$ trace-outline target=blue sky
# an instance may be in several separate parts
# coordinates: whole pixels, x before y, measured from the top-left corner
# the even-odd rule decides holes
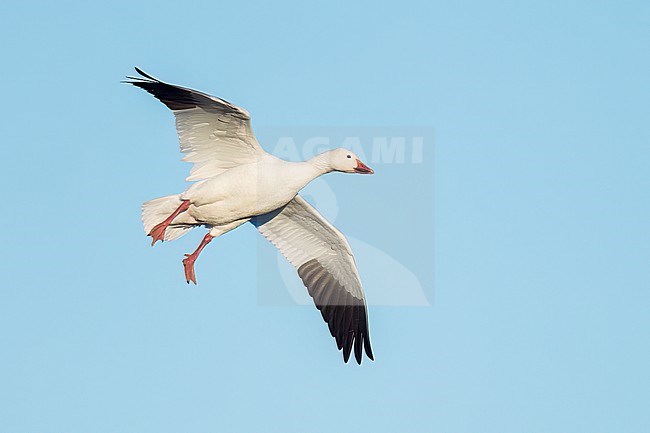
[[[3,96],[2,225],[0,316],[0,432],[346,432],[649,432],[650,222],[650,101],[650,7],[647,2],[417,2],[309,5],[303,3],[233,2],[23,2],[0,4]],[[376,362],[345,366],[314,307],[260,302],[266,259],[273,258],[252,227],[243,227],[211,244],[197,264],[198,287],[184,285],[180,258],[195,247],[202,233],[195,232],[177,242],[151,248],[140,227],[140,203],[182,190],[189,165],[180,162],[171,113],[143,92],[118,83],[136,65],[164,79],[217,94],[249,110],[262,143],[280,128],[432,128],[435,145],[423,166],[380,164],[375,177],[330,176],[327,180],[339,204],[336,222],[347,235],[390,256],[417,275],[430,306],[372,305],[370,319]],[[389,272],[361,247],[358,257],[369,300]]]

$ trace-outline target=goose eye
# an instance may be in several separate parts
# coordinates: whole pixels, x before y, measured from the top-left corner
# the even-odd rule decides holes
[[[351,158],[351,154],[350,156],[348,153],[347,158]]]

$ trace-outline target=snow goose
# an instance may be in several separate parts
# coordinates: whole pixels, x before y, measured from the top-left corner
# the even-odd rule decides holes
[[[151,200],[142,205],[142,218],[146,235],[152,236],[152,243],[177,239],[194,227],[203,226],[209,230],[196,250],[183,260],[186,281],[196,283],[194,264],[202,249],[215,238],[249,221],[293,264],[314,301],[347,363],[353,349],[357,363],[361,364],[364,349],[368,358],[374,360],[369,335],[366,302],[353,254],[345,237],[297,193],[315,178],[333,171],[364,174],[374,173],[352,152],[343,148],[327,151],[305,162],[291,162],[280,159],[264,151],[253,134],[248,112],[218,97],[163,82],[136,68],[139,77],[128,77],[125,82],[146,90],[173,111],[184,161],[194,163],[187,181],[197,181],[182,193]]]

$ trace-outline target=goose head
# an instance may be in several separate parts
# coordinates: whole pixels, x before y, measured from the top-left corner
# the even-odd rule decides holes
[[[368,174],[372,174],[375,172],[371,168],[364,164],[355,153],[347,149],[339,148],[327,152],[329,165],[332,170],[347,173]]]

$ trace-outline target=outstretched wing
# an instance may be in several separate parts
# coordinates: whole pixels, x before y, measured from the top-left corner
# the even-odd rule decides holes
[[[254,162],[266,154],[257,141],[252,131],[248,112],[222,99],[194,90],[162,82],[139,69],[135,68],[142,77],[129,77],[125,82],[141,88],[154,96],[172,110],[175,116],[181,151],[185,154],[183,160],[194,164],[187,180],[192,181],[213,177],[233,167]]]
[[[296,196],[292,201],[282,208],[254,218],[251,221],[268,240],[273,243],[297,270],[300,277],[328,325],[331,335],[335,338],[339,350],[343,350],[344,362],[348,361],[353,347],[357,363],[361,365],[363,348],[369,359],[374,360],[370,343],[366,304],[363,290],[352,252],[345,237],[300,196]]]

